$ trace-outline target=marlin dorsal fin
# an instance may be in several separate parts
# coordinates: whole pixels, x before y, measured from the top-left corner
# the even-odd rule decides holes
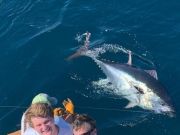
[[[158,80],[158,78],[156,70],[143,70],[146,72],[157,80]]]
[[[125,107],[126,109],[135,107],[137,104],[132,102],[129,102]]]

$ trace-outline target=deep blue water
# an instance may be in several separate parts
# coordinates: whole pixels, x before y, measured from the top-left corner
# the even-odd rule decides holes
[[[177,0],[138,0],[134,1],[130,0],[122,1],[124,0],[89,0],[91,1],[80,0],[0,0],[0,97],[0,135],[4,135],[19,128],[21,116],[26,107],[31,103],[31,98],[42,91],[58,98],[60,103],[67,97],[71,98],[75,102],[76,112],[83,113],[87,113],[96,119],[98,130],[99,135],[117,135],[121,134],[136,135],[180,135],[180,82],[180,45],[180,2]],[[158,73],[159,79],[166,87],[176,110],[176,118],[171,118],[164,115],[159,115],[155,114],[147,115],[146,112],[138,108],[134,108],[126,112],[122,111],[128,102],[115,94],[93,87],[92,82],[104,78],[106,78],[93,61],[88,58],[83,57],[70,62],[64,59],[71,54],[80,45],[75,39],[77,33],[81,34],[89,30],[92,34],[90,47],[94,48],[106,44],[117,45],[126,48],[152,62]],[[106,59],[117,60],[122,63],[127,61],[126,55],[122,55],[106,54]],[[143,66],[136,57],[133,62],[139,66]],[[5,106],[20,106],[20,108],[10,107]],[[141,112],[132,112],[136,110],[141,110]],[[115,108],[112,110],[107,108]]]

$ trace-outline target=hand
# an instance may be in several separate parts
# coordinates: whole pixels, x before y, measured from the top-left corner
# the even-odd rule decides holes
[[[65,108],[65,110],[69,113],[74,114],[74,105],[72,101],[68,98],[66,99],[68,100],[64,100],[63,103],[62,103]]]
[[[56,108],[53,110],[54,116],[62,116],[64,113],[64,109],[60,108]]]

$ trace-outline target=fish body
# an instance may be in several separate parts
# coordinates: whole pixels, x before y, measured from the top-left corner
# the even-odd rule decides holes
[[[132,66],[127,64],[121,64],[101,61],[95,58],[93,58],[94,60],[97,64],[102,70],[105,74],[110,82],[115,86],[118,91],[118,93],[128,100],[129,102],[126,108],[130,108],[133,107],[138,106],[144,109],[153,111],[156,113],[164,113],[172,115],[174,111],[171,100],[167,93],[167,91],[165,88],[159,81],[143,70]]]

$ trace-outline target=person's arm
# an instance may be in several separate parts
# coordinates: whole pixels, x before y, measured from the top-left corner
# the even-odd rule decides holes
[[[67,98],[68,99],[63,101],[63,105],[67,113],[74,114],[74,104],[71,99]]]
[[[30,127],[29,128],[28,127],[22,135],[40,135],[37,131]]]
[[[23,135],[27,127],[28,129],[29,126],[29,122],[28,124],[25,116],[25,115],[27,111],[27,109],[23,114],[21,120],[21,135]]]
[[[73,124],[71,123],[75,120],[74,119],[75,114],[72,114],[68,113],[64,118],[65,121],[71,124]]]
[[[9,135],[21,135],[21,130],[19,130],[12,133],[7,134]]]
[[[75,113],[74,112],[74,105],[71,99],[67,98],[68,99],[64,100],[62,104],[63,104],[64,108],[65,109],[58,107],[60,108],[56,108],[52,111],[54,111],[54,117],[57,116],[59,116],[63,118],[66,122],[71,123],[73,122]]]

